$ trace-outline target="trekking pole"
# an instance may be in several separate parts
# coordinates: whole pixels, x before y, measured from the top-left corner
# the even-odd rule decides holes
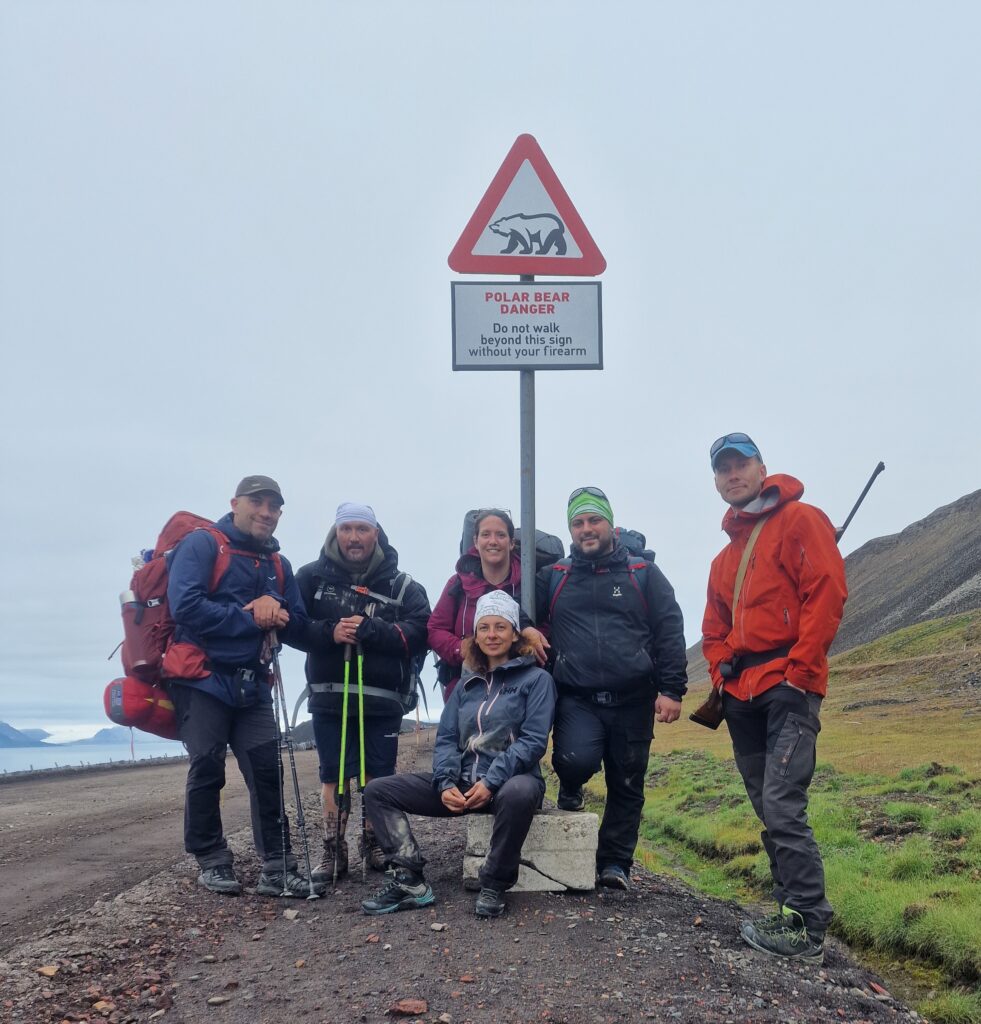
[[[359,745],[360,763],[359,784],[361,799],[361,815],[362,883],[367,882],[367,871],[368,849],[366,838],[366,810],[364,796],[366,784],[366,771],[364,733],[364,699],[363,676],[363,645],[358,641],[357,646],[357,672],[359,727]],[[369,604],[365,610],[365,615],[370,618],[373,614],[375,605]]]
[[[290,763],[294,794],[297,811],[297,826],[300,832],[309,888],[308,900],[317,900],[320,896],[315,892],[305,818],[295,759],[294,743],[288,715],[279,656],[280,645],[276,633],[272,630],[270,637],[274,683],[274,691],[277,725],[279,729],[279,707],[282,707],[284,726],[280,737],[284,736]],[[286,890],[285,819],[285,812],[283,818],[284,829],[283,854],[284,867],[283,872],[285,894]],[[282,756],[280,747],[280,769],[282,774]],[[281,801],[283,800],[281,779]]]
[[[286,839],[286,819],[284,789],[284,768],[282,754],[282,734],[280,726],[279,694],[274,681],[273,690],[273,705],[276,730],[276,741],[278,765],[278,777],[277,781],[279,800],[279,819],[280,823],[283,889],[280,896],[289,896],[286,883],[287,876]],[[266,637],[266,644],[271,651],[275,645],[275,634],[272,630]]]
[[[879,474],[885,469],[884,463],[880,461],[874,470],[856,502],[842,526],[836,529],[836,543],[840,540]]]
[[[342,838],[342,821],[345,793],[347,721],[349,690],[350,667],[352,652],[352,646],[349,642],[345,645],[344,658],[344,671],[342,705],[340,752],[336,801],[337,810],[332,887],[336,889],[338,877],[338,863],[340,846]]]

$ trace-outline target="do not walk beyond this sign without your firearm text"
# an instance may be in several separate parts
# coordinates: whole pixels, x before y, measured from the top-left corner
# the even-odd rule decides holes
[[[482,282],[452,282],[453,370],[578,369],[602,369],[601,292],[599,282],[556,282],[540,281],[512,283]]]

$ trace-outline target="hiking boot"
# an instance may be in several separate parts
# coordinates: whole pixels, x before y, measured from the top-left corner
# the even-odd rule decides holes
[[[783,927],[786,922],[782,909],[771,915],[751,920],[741,922],[740,929],[750,926],[759,934],[772,932],[778,930]]]
[[[600,869],[598,876],[598,884],[604,887],[623,890],[629,890],[629,881],[628,876],[624,869],[618,865],[608,865]]]
[[[202,869],[197,880],[198,884],[213,892],[228,895],[239,895],[242,889],[241,884],[236,877],[231,864],[221,864],[213,867]]]
[[[435,902],[433,892],[422,876],[402,868],[397,868],[393,877],[377,895],[362,902],[361,906],[365,914],[374,916],[392,913],[401,910],[425,907]]]
[[[475,904],[475,914],[480,917],[493,918],[501,916],[505,912],[506,906],[502,893],[492,888],[482,887]]]
[[[559,809],[567,811],[581,811],[584,807],[584,792],[582,786],[571,788],[560,784],[557,805]]]
[[[321,862],[313,870],[311,876],[315,884],[330,885],[333,881],[335,856],[337,860],[337,877],[341,878],[348,873],[349,865],[349,854],[346,839],[342,838],[339,848],[336,844],[336,839],[323,839],[323,854]]]
[[[369,868],[375,871],[382,872],[386,869],[386,859],[373,830],[367,829],[358,840],[359,857],[362,861],[366,859]]]
[[[741,929],[741,937],[753,948],[771,955],[817,965],[823,963],[824,951],[824,932],[809,932],[801,915],[790,908],[784,907],[782,913],[782,923],[768,930],[758,930],[753,922],[745,923]]]
[[[257,894],[274,897],[305,898],[310,895],[310,883],[308,879],[300,874],[294,869],[287,869],[285,876],[282,870],[275,871],[263,870],[259,878],[256,888]],[[318,886],[315,880],[314,885],[314,892],[318,894],[322,893],[324,889],[323,885]]]

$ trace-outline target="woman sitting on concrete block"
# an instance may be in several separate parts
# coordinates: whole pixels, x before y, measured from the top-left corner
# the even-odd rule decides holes
[[[479,917],[498,917],[505,911],[503,893],[517,881],[521,849],[536,810],[541,807],[545,786],[539,766],[553,722],[556,694],[551,675],[537,666],[530,645],[520,637],[518,604],[503,591],[493,591],[478,599],[473,637],[463,641],[464,671],[441,716],[433,753],[433,772],[391,776],[371,781],[365,790],[366,812],[394,878],[375,896],[362,902],[365,914],[376,915],[431,905],[435,897],[422,872],[425,862],[409,826],[408,814],[447,818],[468,813],[492,813],[495,817],[489,852],[480,874],[481,890],[474,909]]]

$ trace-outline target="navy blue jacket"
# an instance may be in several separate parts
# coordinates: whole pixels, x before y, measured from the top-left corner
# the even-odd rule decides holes
[[[251,554],[233,554],[228,569],[213,592],[209,590],[217,551],[217,542],[207,530],[196,530],[186,536],[171,555],[167,595],[170,612],[176,626],[173,643],[191,643],[202,649],[212,672],[203,678],[170,680],[196,686],[231,705],[242,706],[272,699],[266,671],[262,671],[259,661],[265,633],[257,626],[252,613],[243,610],[247,603],[266,594],[275,597],[290,614],[290,623],[279,634],[283,640],[304,626],[306,618],[302,602],[289,562],[280,555],[284,576],[283,593],[279,593],[277,574],[269,556],[280,549],[274,538],[262,543],[236,529],[231,512],[215,523],[234,547]],[[253,680],[243,680],[235,674],[238,669],[256,669]]]
[[[493,793],[516,774],[531,774],[544,784],[538,763],[546,751],[548,736],[553,724],[556,699],[555,685],[549,673],[537,666],[533,656],[527,655],[510,660],[492,671],[487,678],[466,668],[443,710],[434,747],[433,760],[434,786],[439,793],[456,786],[463,792],[480,779]]]

